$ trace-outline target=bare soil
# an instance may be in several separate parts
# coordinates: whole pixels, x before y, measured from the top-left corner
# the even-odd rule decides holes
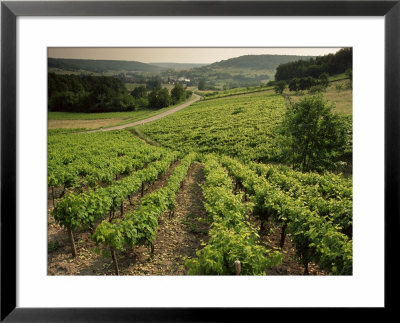
[[[269,222],[265,227],[264,231],[260,232],[261,243],[266,246],[270,249],[280,250],[284,255],[283,261],[278,266],[266,269],[266,275],[305,275],[305,269],[303,265],[299,263],[296,259],[296,250],[295,245],[291,242],[290,237],[286,234],[284,245],[282,249],[280,247],[281,232],[281,228],[279,224],[273,222]],[[308,269],[309,275],[327,275],[327,273],[320,269],[319,266],[314,263],[308,263]]]

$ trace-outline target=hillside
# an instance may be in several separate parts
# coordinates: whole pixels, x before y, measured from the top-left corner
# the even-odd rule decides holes
[[[203,79],[206,83],[206,89],[214,90],[219,89],[225,89],[239,87],[256,86],[274,79],[276,68],[280,65],[285,63],[302,59],[308,60],[312,56],[277,55],[247,55],[220,61],[209,65],[180,71],[167,71],[161,74],[165,77],[176,78],[182,77],[190,79],[190,85],[196,86]]]
[[[70,59],[52,58],[48,58],[48,67],[53,68],[70,71],[84,71],[96,73],[103,73],[111,71],[118,72],[124,71],[129,72],[139,72],[154,73],[158,73],[164,69],[163,67],[148,64],[135,61],[104,60],[78,59]]]
[[[171,69],[176,70],[182,70],[200,67],[208,64],[204,64],[186,63],[175,63],[161,62],[157,62],[155,63],[149,63],[149,65],[155,66],[163,68]]]
[[[282,55],[245,55],[238,57],[229,59],[214,63],[208,66],[211,68],[234,68],[239,69],[262,70],[268,70],[275,69],[281,64],[293,61],[302,60],[307,60],[313,57],[313,56]]]

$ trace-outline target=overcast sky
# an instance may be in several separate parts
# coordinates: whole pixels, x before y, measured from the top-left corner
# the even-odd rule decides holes
[[[48,47],[48,57],[59,58],[94,59],[113,60],[118,60],[137,61],[147,63],[163,62],[184,63],[198,63],[207,64],[235,57],[246,55],[274,54],[285,55],[307,55],[318,56],[336,52],[341,48],[93,48],[71,48],[62,47],[54,48]]]

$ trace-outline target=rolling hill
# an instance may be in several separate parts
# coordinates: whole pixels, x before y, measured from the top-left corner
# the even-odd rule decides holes
[[[293,61],[302,60],[307,60],[314,57],[312,56],[307,56],[285,55],[246,55],[237,57],[217,62],[207,66],[212,69],[227,68],[239,69],[262,70],[268,70],[275,69],[281,64]]]
[[[78,59],[48,58],[48,65],[49,69],[54,68],[63,70],[76,72],[77,71],[83,71],[97,73],[103,73],[112,71],[117,72],[123,71],[130,72],[138,72],[153,73],[157,74],[166,68],[135,61],[104,60]]]

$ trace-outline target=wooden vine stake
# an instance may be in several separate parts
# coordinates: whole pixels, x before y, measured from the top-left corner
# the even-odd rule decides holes
[[[54,186],[52,186],[52,195],[53,209],[55,207],[54,194]]]
[[[280,248],[282,249],[284,245],[285,239],[286,236],[285,231],[287,227],[287,226],[286,222],[282,227],[281,235],[280,244]]]
[[[142,182],[141,193],[141,197],[143,197],[144,193],[144,182]]]
[[[235,275],[240,275],[241,269],[241,264],[239,260],[236,260],[234,263]]]
[[[75,245],[73,233],[71,227],[68,227],[68,233],[71,245],[71,249],[72,255],[74,258],[77,256],[76,247]]]
[[[118,275],[119,275],[119,269],[117,259],[115,254],[115,250],[112,248],[110,248],[112,259],[114,264],[115,274]]]
[[[308,263],[307,261],[304,265],[305,271],[304,270],[304,275],[309,275],[308,264]]]

